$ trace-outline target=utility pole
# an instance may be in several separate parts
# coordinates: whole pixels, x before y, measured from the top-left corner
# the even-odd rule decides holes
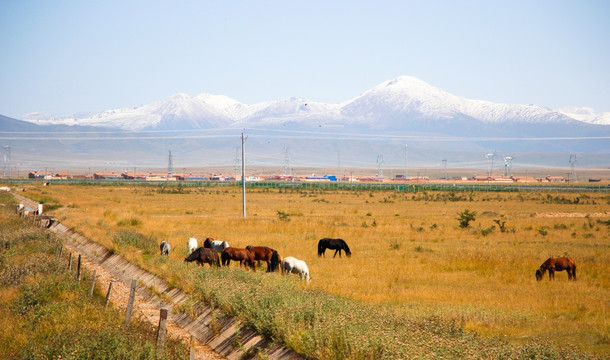
[[[171,150],[169,150],[168,161],[168,179],[172,176],[173,172],[173,160]]]
[[[408,146],[409,145],[405,144],[405,164],[404,179],[407,180],[408,178],[408,169],[407,165],[408,151]]]
[[[443,176],[444,180],[447,180],[447,159],[443,159],[442,161],[444,170],[444,172]]]
[[[569,162],[571,166],[571,179],[572,181],[576,181],[576,176],[575,165],[576,161],[577,163],[576,154],[571,154],[570,157]]]
[[[10,166],[11,149],[10,145],[5,145],[4,147],[5,151],[4,158],[4,176],[8,176],[10,179],[12,176]]]
[[[286,176],[291,175],[289,159],[289,154],[288,147],[286,146],[284,146],[283,150],[285,157],[284,162],[283,175]]]
[[[241,135],[241,139],[242,149],[241,147],[242,154],[241,159],[242,157],[242,202],[243,214],[243,218],[246,218],[246,187],[245,166],[245,142],[247,138],[247,137],[244,136],[244,132],[243,131]]]

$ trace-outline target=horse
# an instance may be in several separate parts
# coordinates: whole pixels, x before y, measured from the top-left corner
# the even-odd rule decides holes
[[[198,247],[198,242],[196,238],[192,237],[188,239],[187,243],[187,247],[189,254],[196,250]]]
[[[304,261],[297,259],[293,257],[287,257],[282,260],[281,265],[281,270],[284,275],[292,273],[299,274],[300,278],[306,280],[307,283],[310,283],[311,278],[309,273],[309,269]]]
[[[566,270],[568,274],[568,280],[576,280],[576,266],[575,261],[568,257],[551,257],[545,261],[536,272],[536,277],[537,281],[541,281],[545,273],[548,269],[549,275],[549,280],[553,280],[555,276],[555,271],[561,271]]]
[[[324,239],[319,240],[318,247],[318,256],[326,255],[325,254],[326,249],[336,250],[335,251],[333,258],[339,253],[341,258],[341,250],[344,250],[347,256],[349,257],[351,256],[351,252],[346,242],[342,239],[322,238]]]
[[[213,238],[209,237],[204,241],[204,242],[203,246],[206,248],[210,248],[218,252],[219,253],[221,253],[224,249],[229,247],[229,245],[226,241],[214,240]]]
[[[251,252],[245,249],[231,247],[227,247],[222,250],[221,255],[222,266],[229,266],[231,260],[235,261],[239,261],[240,266],[249,267],[255,271],[255,263],[254,258]]]
[[[193,251],[190,255],[183,260],[187,262],[197,261],[197,263],[202,266],[207,263],[211,266],[216,266],[220,267],[220,262],[218,253],[213,250],[204,247],[200,247]]]
[[[265,246],[255,246],[249,245],[245,248],[251,252],[255,260],[261,261],[265,261],[267,265],[267,272],[275,272],[280,264],[280,259],[279,255],[276,250],[270,248]]]
[[[166,255],[168,257],[171,249],[171,245],[167,241],[163,241],[162,243],[161,241],[160,248],[161,256]]]

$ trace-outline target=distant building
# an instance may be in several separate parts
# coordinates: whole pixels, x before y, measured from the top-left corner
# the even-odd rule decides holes
[[[109,173],[94,173],[94,179],[98,180],[105,179],[110,179],[114,180],[123,179],[123,178],[122,174],[117,174],[113,172]]]
[[[41,172],[33,171],[35,172],[31,172],[28,174],[28,178],[33,179],[49,179],[53,177],[53,175],[49,173],[39,173]]]
[[[547,176],[546,179],[549,182],[564,182],[565,180],[565,178],[564,177],[556,176]]]

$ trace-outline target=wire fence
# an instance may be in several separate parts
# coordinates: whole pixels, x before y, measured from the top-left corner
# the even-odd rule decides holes
[[[425,183],[421,182],[409,183],[373,182],[348,182],[340,181],[326,182],[272,181],[255,181],[246,183],[246,188],[255,189],[306,189],[317,190],[351,190],[390,191],[415,193],[424,191],[487,192],[571,192],[609,193],[610,185],[561,184],[557,185],[551,184],[528,184],[506,183],[496,184],[488,182],[474,183]],[[241,182],[229,181],[147,181],[118,179],[92,180],[70,179],[53,180],[21,179],[2,179],[0,183],[13,184],[34,184],[39,183],[96,186],[141,186],[156,187],[178,192],[183,188],[216,187],[241,187]]]

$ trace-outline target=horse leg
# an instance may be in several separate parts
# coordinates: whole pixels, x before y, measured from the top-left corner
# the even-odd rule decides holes
[[[555,274],[553,273],[555,273],[554,269],[550,268],[549,271],[549,280],[554,280]]]
[[[575,267],[572,267],[567,269],[568,275],[568,279],[571,280],[576,280],[576,275],[575,271],[576,271]]]
[[[337,252],[340,250],[335,250],[335,252],[333,256],[333,258],[335,258],[337,254]]]

